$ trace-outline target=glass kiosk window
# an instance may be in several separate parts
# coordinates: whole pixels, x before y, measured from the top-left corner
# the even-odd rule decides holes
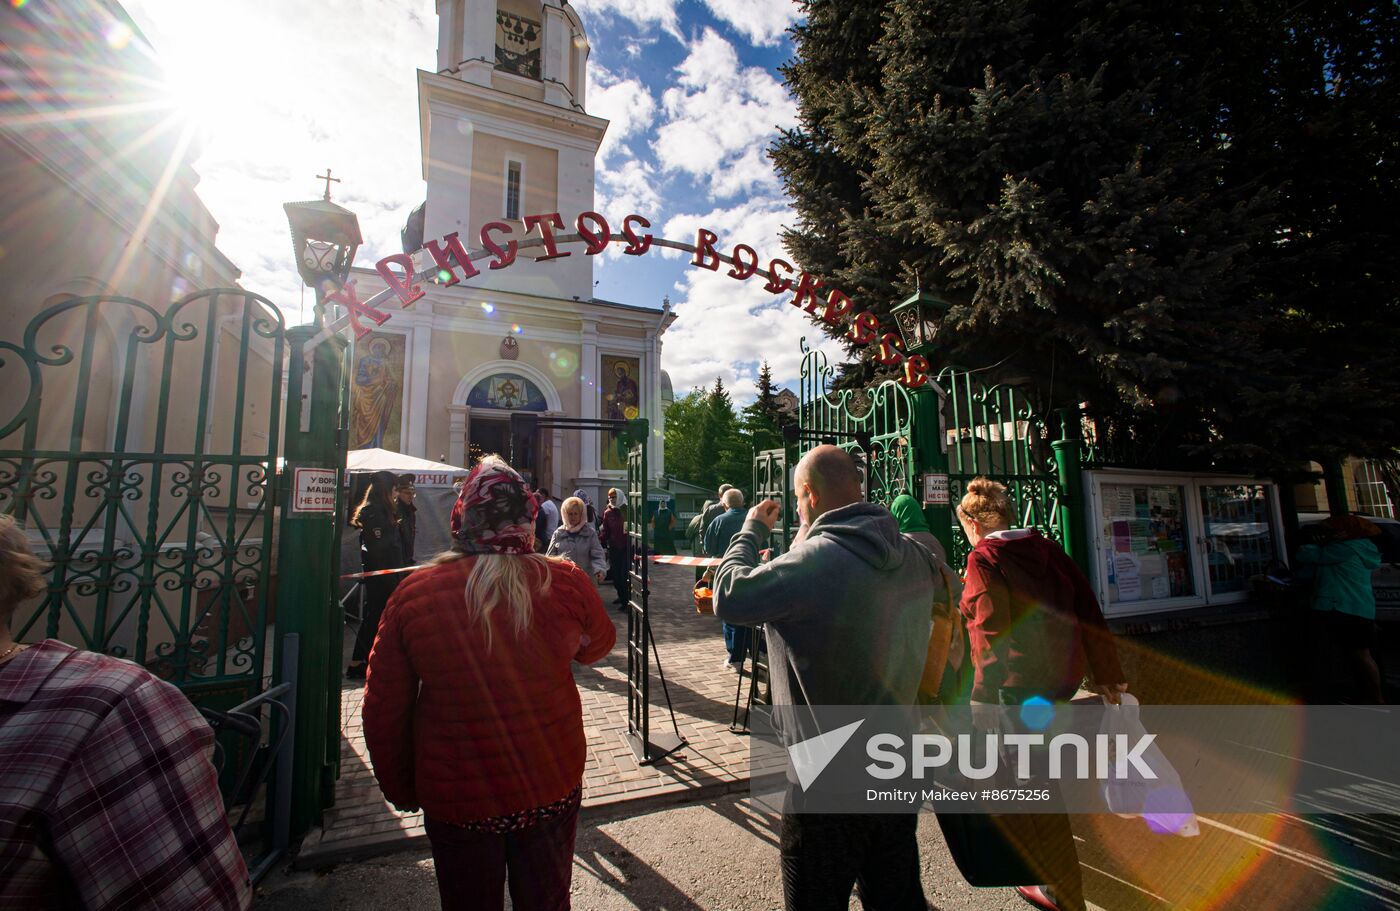
[[[1248,591],[1251,577],[1266,573],[1268,566],[1276,557],[1270,521],[1270,509],[1265,485],[1200,485],[1199,492],[1205,541],[1206,567],[1211,594]]]
[[[1102,489],[1104,541],[1112,545],[1104,551],[1107,562],[1108,601],[1113,604],[1195,596],[1197,592],[1188,546],[1189,537],[1186,487],[1172,484],[1122,484],[1104,483]]]

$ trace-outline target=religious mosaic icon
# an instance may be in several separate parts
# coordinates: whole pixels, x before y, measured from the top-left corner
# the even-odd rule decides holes
[[[638,358],[604,356],[602,376],[604,415],[608,420],[633,420],[641,416],[639,383],[640,367]],[[617,433],[602,435],[600,459],[600,466],[606,470],[625,471],[627,467],[627,455],[625,443]]]
[[[519,375],[502,373],[493,375],[477,383],[469,393],[466,404],[471,407],[508,410],[546,411],[548,407],[542,391],[533,382]]]
[[[400,446],[400,433],[405,350],[404,335],[371,333],[356,346],[355,368],[351,388],[351,449],[378,448],[397,450]]]

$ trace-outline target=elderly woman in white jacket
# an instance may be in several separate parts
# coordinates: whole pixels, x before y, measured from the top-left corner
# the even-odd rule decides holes
[[[585,502],[578,497],[569,497],[562,505],[561,513],[562,523],[553,533],[547,552],[547,556],[562,556],[593,577],[600,585],[607,571],[607,558],[595,527],[587,522],[587,514]]]

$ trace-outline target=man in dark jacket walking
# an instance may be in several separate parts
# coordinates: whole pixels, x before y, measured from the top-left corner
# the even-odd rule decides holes
[[[885,507],[863,502],[859,472],[850,456],[835,446],[819,446],[801,460],[793,480],[803,531],[788,553],[760,566],[759,551],[780,514],[779,504],[766,500],[753,508],[725,554],[715,581],[715,614],[724,620],[749,625],[766,624],[774,705],[914,705],[926,658],[931,626],[930,606],[941,594],[942,580],[929,553],[899,533],[897,522]],[[920,878],[915,814],[805,814],[784,812],[780,838],[781,863],[787,909],[844,907],[857,883],[867,908],[926,909]]]
[[[705,531],[704,540],[706,554],[711,557],[723,557],[733,537],[745,526],[744,495],[739,489],[730,487],[722,493],[721,504],[725,511],[712,519]],[[743,662],[750,645],[751,632],[748,627],[724,622],[722,628],[727,654],[724,667],[737,672],[742,670]]]

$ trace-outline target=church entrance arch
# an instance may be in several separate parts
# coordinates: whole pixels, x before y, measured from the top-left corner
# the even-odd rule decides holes
[[[529,364],[501,359],[481,363],[464,375],[453,394],[449,408],[449,464],[471,467],[485,455],[493,453],[505,455],[514,451],[521,464],[514,466],[555,493],[561,489],[562,441],[559,434],[545,432],[515,440],[510,415],[518,413],[555,417],[564,415],[561,397],[547,375]]]

